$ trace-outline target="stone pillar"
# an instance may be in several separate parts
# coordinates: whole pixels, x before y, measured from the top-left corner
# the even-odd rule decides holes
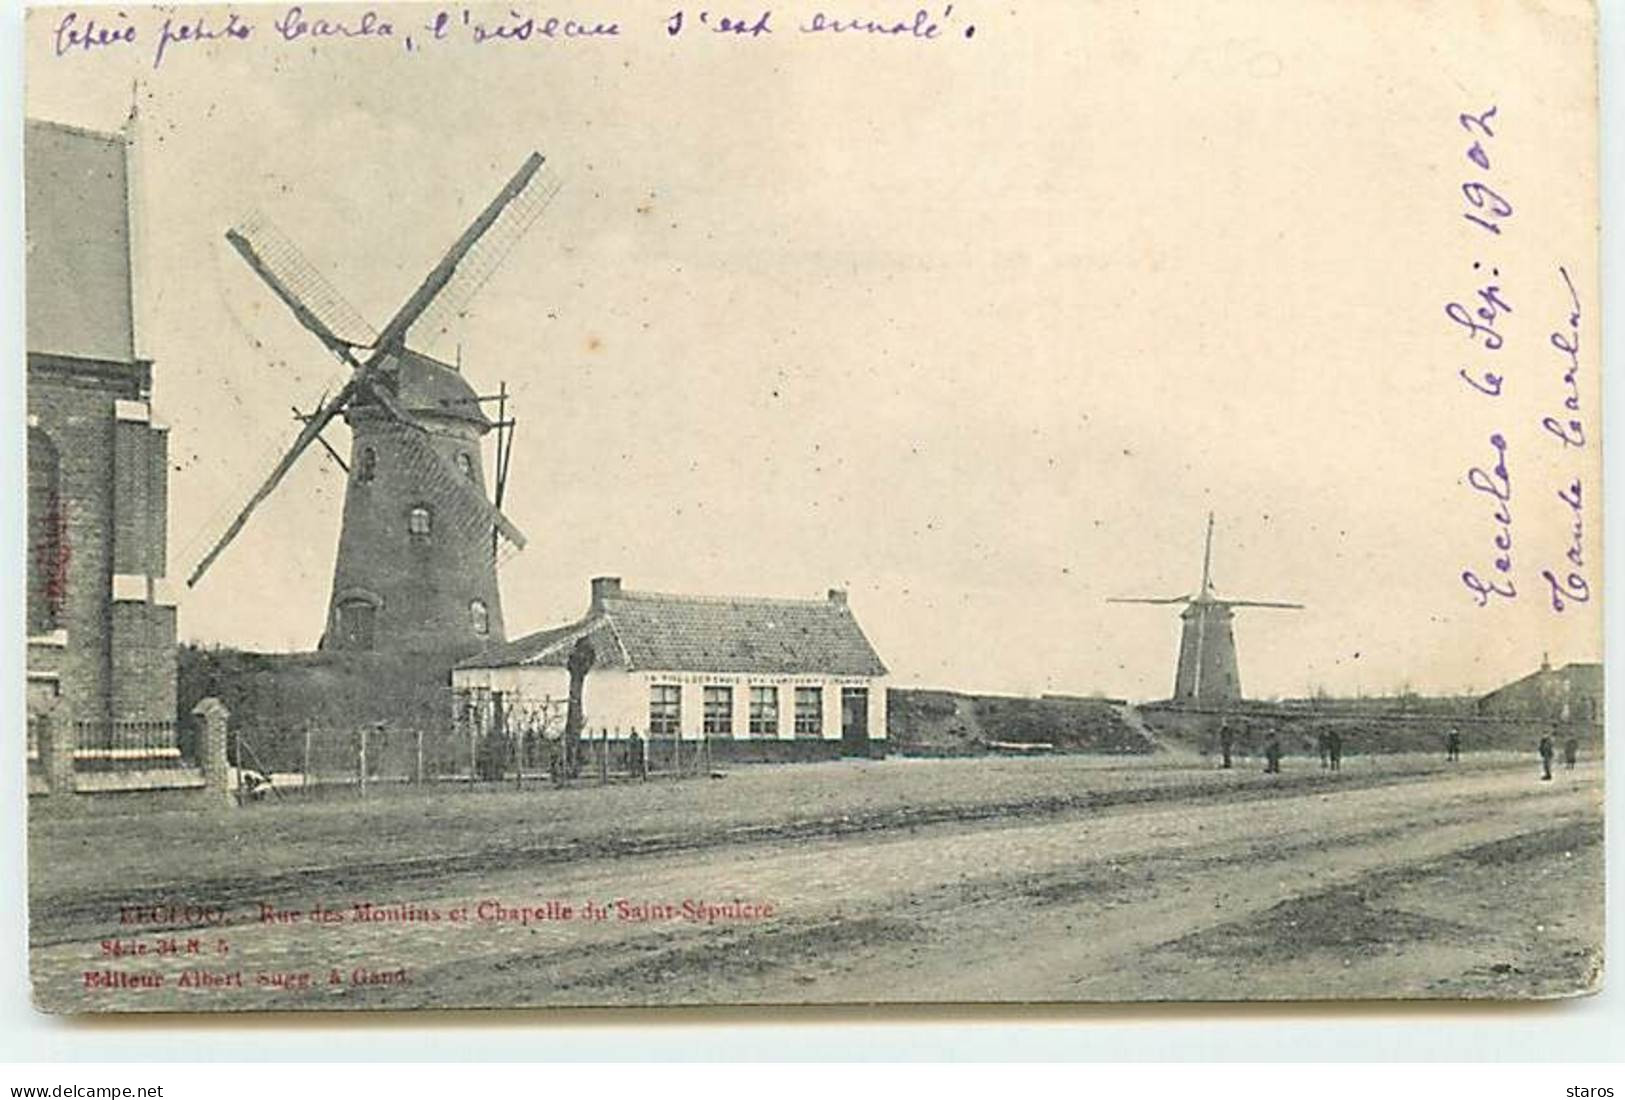
[[[227,753],[227,735],[229,711],[219,699],[211,696],[200,701],[190,713],[199,721],[199,752],[206,788],[210,793],[210,801],[231,804],[235,797],[229,783],[229,769]]]

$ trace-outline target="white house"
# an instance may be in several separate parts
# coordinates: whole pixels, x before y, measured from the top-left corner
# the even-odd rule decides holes
[[[471,709],[487,715],[495,709],[534,722],[540,715],[550,735],[562,727],[571,688],[571,665],[590,666],[580,680],[584,737],[625,739],[635,731],[644,738],[706,740],[715,754],[736,759],[798,760],[886,754],[886,669],[850,610],[844,591],[831,589],[825,600],[679,596],[623,590],[619,577],[594,578],[589,610],[582,620],[494,647],[461,662],[453,671],[453,686]]]

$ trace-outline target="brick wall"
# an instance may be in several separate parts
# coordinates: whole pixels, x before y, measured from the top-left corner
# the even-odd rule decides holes
[[[111,688],[108,702],[112,719],[119,721],[134,721],[172,719],[176,713],[176,666],[175,651],[176,609],[149,602],[114,601],[110,610]]]
[[[148,415],[144,402],[120,401],[115,403],[115,419],[113,427],[113,570],[114,574],[149,575],[152,553],[149,491],[150,485],[149,439],[153,434],[148,425]]]
[[[50,440],[58,454],[58,504],[61,517],[61,552],[67,558],[59,624],[68,633],[59,668],[61,691],[80,720],[165,720],[174,718],[175,680],[174,663],[175,609],[155,602],[156,591],[148,578],[164,574],[165,434],[152,428],[143,415],[151,370],[146,362],[111,362],[29,353],[27,402],[31,426]],[[141,579],[139,600],[113,602],[114,574]],[[30,554],[30,585],[36,584],[39,565]]]

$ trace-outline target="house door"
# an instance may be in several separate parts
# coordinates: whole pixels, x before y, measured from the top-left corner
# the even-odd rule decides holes
[[[868,710],[868,688],[843,688],[841,692],[842,720],[842,755],[869,756]]]

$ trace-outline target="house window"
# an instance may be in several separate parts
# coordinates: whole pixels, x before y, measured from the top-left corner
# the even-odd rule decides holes
[[[482,636],[488,635],[490,627],[489,608],[483,600],[476,599],[471,601],[470,606],[471,625],[476,634]]]
[[[703,730],[705,734],[732,735],[734,731],[733,710],[734,689],[730,686],[705,686],[703,690]]]
[[[426,505],[418,505],[411,508],[408,515],[407,526],[409,536],[414,540],[427,540],[431,533],[432,527],[432,518],[430,510]]]
[[[456,457],[456,463],[459,469],[468,480],[475,480],[475,473],[473,463],[469,454],[465,452],[459,452]]]
[[[794,732],[797,736],[806,736],[817,737],[822,735],[823,725],[823,692],[821,687],[813,686],[797,686],[795,692]]]
[[[373,481],[376,475],[377,456],[375,450],[370,445],[362,448],[357,462],[356,475],[356,480],[361,483],[369,483]]]
[[[749,732],[753,735],[768,736],[776,736],[778,732],[778,688],[770,687],[751,687],[750,692]]]
[[[675,736],[679,734],[681,726],[681,689],[679,685],[651,684],[649,730],[651,736]]]

